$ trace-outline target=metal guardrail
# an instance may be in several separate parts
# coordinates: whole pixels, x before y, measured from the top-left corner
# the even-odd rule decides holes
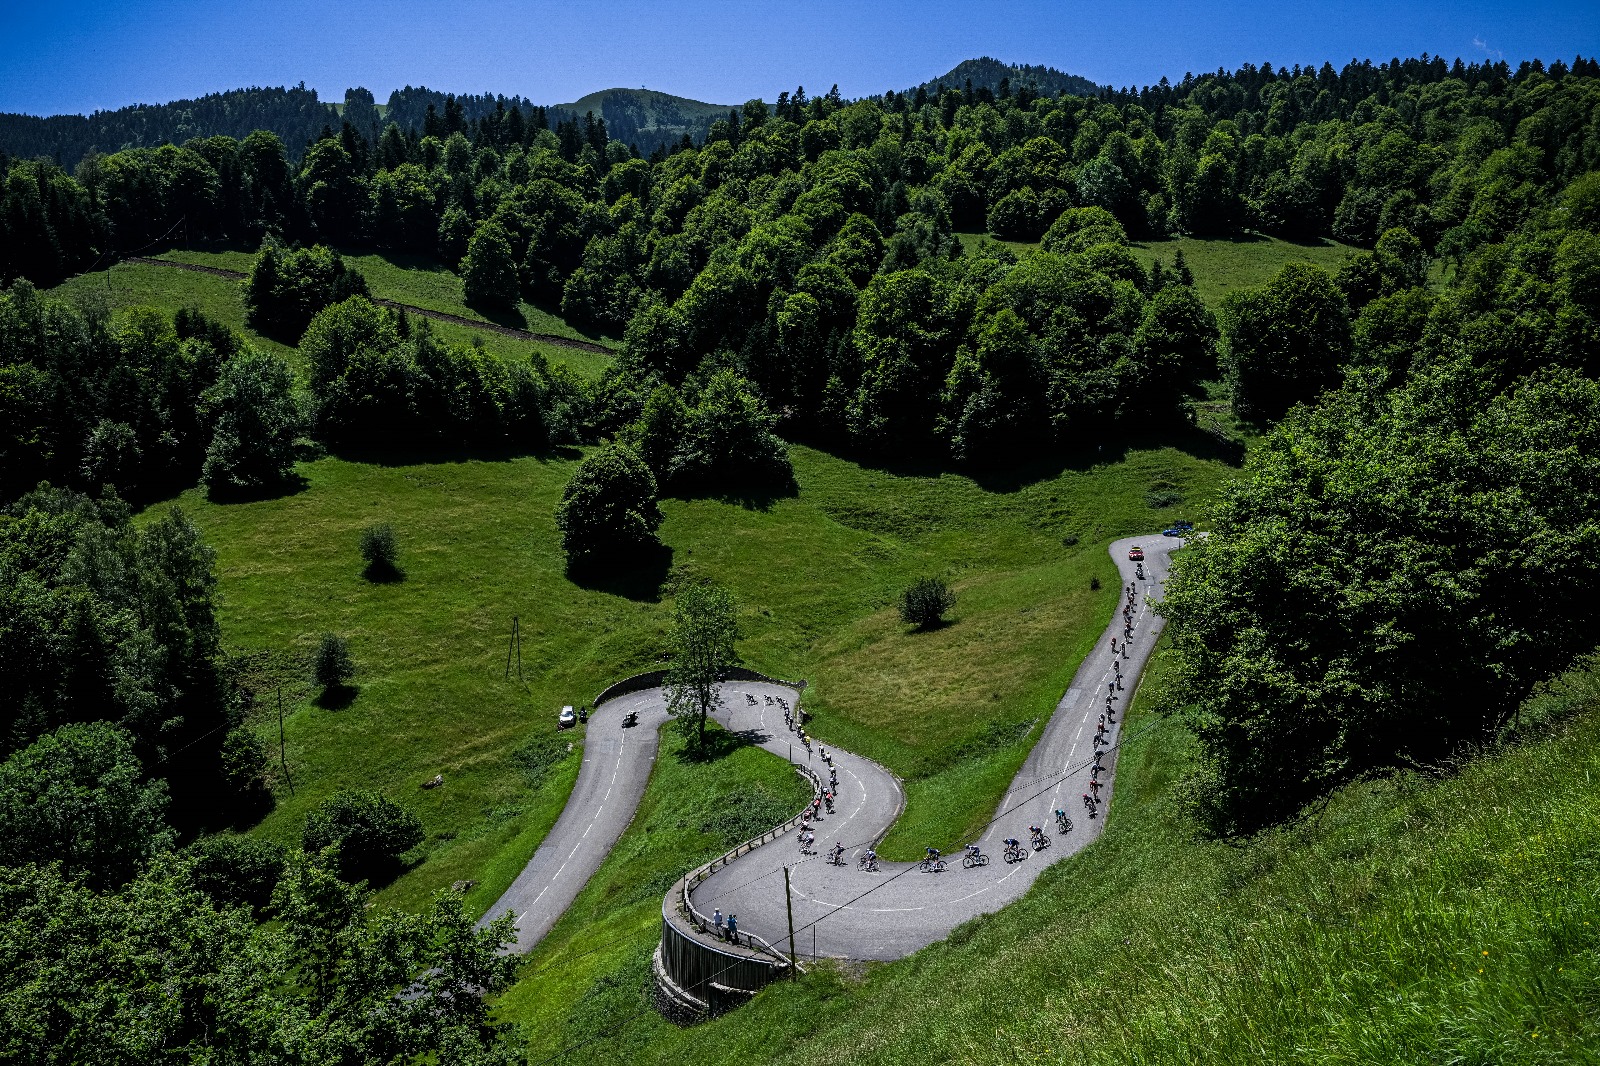
[[[790,819],[757,837],[745,841],[686,875],[682,882],[681,898],[677,909],[700,933],[709,935],[706,930],[714,923],[694,907],[691,897],[692,889],[732,861],[795,829],[822,794],[823,788],[819,775],[806,766],[794,764],[795,771],[809,779],[813,789],[813,801]],[[791,964],[789,958],[764,939],[753,933],[740,933],[742,937],[757,945],[785,965]]]

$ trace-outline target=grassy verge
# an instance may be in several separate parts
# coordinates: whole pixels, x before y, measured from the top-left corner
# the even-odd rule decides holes
[[[1529,741],[1438,779],[1407,775],[1349,786],[1299,823],[1238,843],[1199,842],[1183,822],[1175,785],[1191,759],[1191,742],[1175,722],[1154,722],[1149,705],[1167,673],[1164,651],[1155,660],[1131,712],[1108,832],[1085,852],[1052,868],[1022,902],[958,929],[951,938],[904,961],[864,972],[815,972],[795,986],[776,986],[734,1015],[641,1046],[621,1038],[634,1062],[886,1063],[903,1061],[1141,1063],[1376,1062],[1571,1063],[1600,1061],[1600,810],[1600,677],[1579,678],[1578,715]],[[603,1040],[567,1061],[604,1060],[610,1045]]]
[[[681,735],[670,727],[663,731],[662,750],[634,823],[568,911],[529,957],[519,980],[498,1005],[502,1018],[522,1024],[529,1038],[529,1057],[536,1061],[634,1014],[627,1043],[647,1045],[672,1026],[647,1007],[650,957],[660,938],[662,896],[684,872],[794,814],[810,797],[810,790],[785,762],[754,747],[741,747],[709,764],[686,760]]]
[[[515,875],[565,799],[576,760],[550,768],[534,783],[515,753],[550,726],[560,705],[587,701],[609,679],[646,667],[658,658],[671,610],[660,589],[667,569],[606,587],[581,587],[566,577],[552,512],[577,460],[570,457],[463,458],[417,465],[373,465],[332,458],[302,465],[303,488],[278,499],[220,505],[191,490],[180,501],[218,552],[224,636],[236,648],[306,657],[325,631],[346,636],[359,667],[357,695],[346,706],[321,707],[307,697],[288,700],[287,755],[296,791],[279,782],[278,806],[258,831],[291,841],[309,807],[343,785],[376,788],[418,809],[428,834],[421,863],[382,891],[385,902],[408,907],[455,880],[479,880],[470,901],[482,907]],[[1156,528],[1180,513],[1198,521],[1228,466],[1178,448],[1150,446],[1024,472],[1008,483],[985,485],[954,473],[890,473],[796,446],[799,495],[751,505],[715,500],[666,500],[663,533],[677,571],[704,574],[730,585],[743,606],[741,651],[751,666],[774,675],[808,678],[817,736],[878,758],[908,780],[909,808],[894,851],[959,840],[988,815],[1026,749],[1030,730],[1051,708],[1112,609],[1117,581],[1103,544],[1113,537]],[[946,575],[960,595],[949,625],[932,633],[908,634],[895,612],[897,592],[924,573]],[[361,575],[359,530],[374,521],[394,525],[406,580],[376,585]],[[503,680],[511,616],[521,616],[526,686]],[[1174,508],[1152,509],[1149,492],[1184,497]],[[424,793],[417,785],[443,772],[446,787]],[[261,727],[276,748],[276,716]]]

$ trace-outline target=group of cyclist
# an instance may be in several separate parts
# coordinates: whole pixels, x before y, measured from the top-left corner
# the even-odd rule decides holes
[[[1096,817],[1100,800],[1100,775],[1104,768],[1102,746],[1110,743],[1106,735],[1115,720],[1115,698],[1124,687],[1120,660],[1128,658],[1132,636],[1137,586],[1131,583],[1125,589],[1123,641],[1111,638],[1113,657],[1113,678],[1107,683],[1106,708],[1099,718],[1095,736],[1089,790],[1081,797],[1090,818]],[[820,748],[820,756],[829,768],[829,787],[822,790],[802,817],[799,836],[800,851],[806,855],[816,855],[812,818],[820,818],[824,807],[831,814],[838,783],[837,770],[826,748]],[[1003,858],[1008,864],[1023,861],[1031,851],[1041,851],[1051,846],[1050,838],[1039,825],[1030,825],[1028,846],[1013,836],[1003,839]],[[768,705],[776,703],[782,706],[787,727],[798,735],[810,752],[811,740],[802,727],[797,708],[792,709],[785,699],[765,696]],[[989,860],[978,844],[968,844],[962,853],[962,866],[969,869],[986,865]],[[947,867],[940,849],[930,846],[918,867],[925,872],[940,872]],[[858,869],[875,873],[879,868],[879,856],[869,845],[857,856]],[[1058,831],[1064,834],[1073,830],[1072,819],[1058,807],[1053,813]],[[827,861],[836,866],[844,865],[845,845],[840,841],[829,850]],[[750,706],[758,703],[753,695],[745,694]]]

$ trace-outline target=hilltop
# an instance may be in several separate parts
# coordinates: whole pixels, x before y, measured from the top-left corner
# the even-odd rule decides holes
[[[611,88],[591,93],[573,102],[550,106],[552,126],[559,112],[565,118],[580,117],[591,111],[604,120],[611,138],[635,144],[646,154],[659,144],[675,142],[688,135],[698,142],[703,139],[711,123],[737,109],[739,105],[709,103],[648,89]]]
[[[920,88],[932,94],[941,85],[956,88],[963,87],[969,79],[974,89],[985,88],[997,93],[1002,79],[1008,79],[1013,90],[1027,84],[1042,93],[1056,95],[1063,92],[1078,96],[1097,96],[1104,87],[1090,80],[1043,65],[1011,64],[989,57],[963,60],[945,74],[912,87],[905,92],[914,95]]]

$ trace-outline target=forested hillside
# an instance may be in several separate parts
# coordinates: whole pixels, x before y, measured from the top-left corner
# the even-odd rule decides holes
[[[183,143],[195,139],[221,135],[241,140],[256,130],[270,131],[296,154],[328,124],[338,125],[338,110],[302,84],[294,88],[249,88],[211,94],[195,99],[138,105],[86,115],[58,115],[47,117],[18,114],[0,114],[0,152],[19,158],[49,157],[70,170],[92,151],[107,153],[123,149]]]
[[[1026,64],[1010,64],[988,57],[963,61],[942,76],[928,80],[905,91],[906,95],[914,96],[919,90],[935,97],[946,86],[969,92],[981,88],[995,94],[1000,94],[1002,80],[1013,90],[1028,86],[1032,92],[1044,95],[1068,94],[1082,96],[1098,96],[1104,88],[1086,78],[1066,73],[1049,66]]]

